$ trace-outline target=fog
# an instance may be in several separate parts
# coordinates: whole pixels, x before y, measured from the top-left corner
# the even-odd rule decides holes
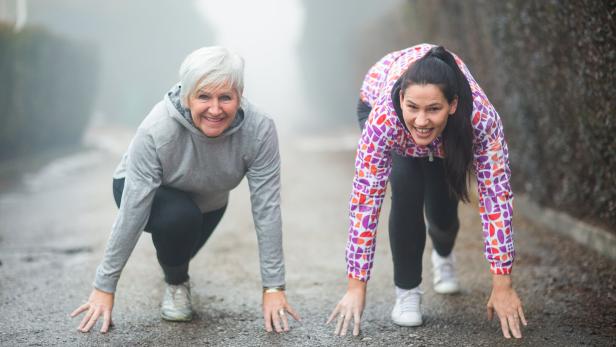
[[[246,59],[245,96],[273,117],[282,131],[325,132],[344,127],[356,127],[354,112],[357,95],[363,74],[369,66],[366,61],[385,55],[385,51],[370,49],[380,44],[366,39],[369,28],[379,21],[401,0],[374,1],[274,0],[249,1],[235,0],[216,1],[208,0],[175,2],[138,0],[132,1],[32,0],[27,2],[27,26],[39,26],[57,35],[88,44],[100,61],[82,78],[97,78],[95,104],[92,114],[99,122],[118,122],[134,128],[177,79],[177,71],[183,58],[194,49],[210,45],[223,45],[235,50]],[[371,36],[372,41],[385,39]]]

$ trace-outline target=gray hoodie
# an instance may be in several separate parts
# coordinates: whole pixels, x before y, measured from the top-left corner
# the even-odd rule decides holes
[[[233,123],[223,134],[214,138],[208,137],[193,125],[189,110],[182,107],[179,101],[179,88],[177,84],[152,110],[142,122],[114,174],[114,178],[126,178],[120,208],[109,238],[102,263],[97,268],[94,287],[107,292],[114,292],[122,270],[148,220],[151,206],[156,189],[162,185],[189,192],[203,213],[221,208],[227,204],[229,193],[246,175],[250,190],[253,218],[258,240],[262,282],[263,286],[283,286],[285,281],[282,241],[280,201],[280,161],[276,129],[273,121],[244,99]]]

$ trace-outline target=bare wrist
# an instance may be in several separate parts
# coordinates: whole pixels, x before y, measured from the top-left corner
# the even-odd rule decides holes
[[[492,277],[492,281],[493,287],[511,287],[512,285],[512,280],[510,275],[501,275],[493,274]]]
[[[348,285],[348,290],[360,290],[365,291],[367,286],[367,281],[362,281],[358,279],[353,278],[349,278]]]

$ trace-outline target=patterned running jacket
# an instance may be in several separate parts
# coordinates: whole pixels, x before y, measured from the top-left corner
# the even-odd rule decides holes
[[[360,99],[372,108],[359,142],[355,163],[355,172],[350,203],[350,224],[346,255],[348,277],[365,281],[369,280],[375,252],[378,219],[391,169],[391,154],[394,150],[398,155],[418,157],[436,156],[441,158],[445,155],[440,135],[428,146],[416,145],[395,111],[391,93],[395,83],[413,62],[425,55],[434,45],[422,44],[386,55],[371,68],[365,77],[360,94]],[[474,158],[473,162],[479,196],[479,212],[482,220],[485,256],[490,265],[490,271],[495,274],[510,274],[514,258],[513,230],[511,224],[513,195],[511,189],[508,150],[499,116],[461,59],[454,54],[455,60],[470,84],[473,100],[472,118]]]

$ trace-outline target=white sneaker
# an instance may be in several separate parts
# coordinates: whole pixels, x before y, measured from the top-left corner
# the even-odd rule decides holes
[[[431,258],[433,269],[433,284],[435,292],[442,294],[451,294],[458,293],[460,289],[459,283],[455,271],[453,253],[446,257],[442,257],[433,249]]]
[[[167,284],[161,307],[161,317],[166,320],[171,321],[190,321],[192,318],[192,310],[190,288],[189,280],[181,284],[175,285]]]
[[[394,323],[401,326],[418,326],[422,325],[421,300],[423,292],[417,287],[410,290],[405,290],[398,288],[396,288],[397,297],[396,302],[391,314],[391,317]]]

